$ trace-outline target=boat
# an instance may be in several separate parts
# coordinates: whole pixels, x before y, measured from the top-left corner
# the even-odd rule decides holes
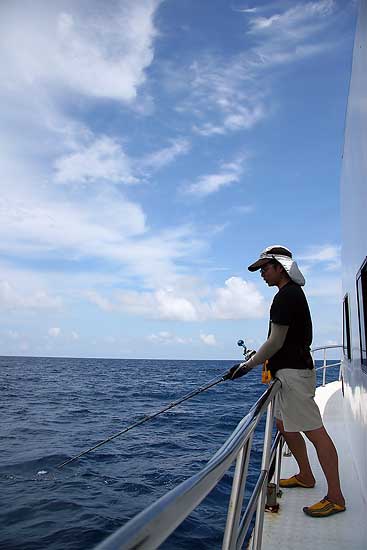
[[[313,449],[308,450],[317,482],[315,489],[279,490],[279,479],[295,473],[295,461],[285,446],[279,433],[273,437],[274,427],[273,408],[275,396],[281,384],[275,379],[226,441],[203,469],[166,494],[110,536],[98,546],[98,550],[126,550],[139,549],[152,550],[159,547],[176,528],[206,497],[232,465],[236,462],[225,530],[223,534],[223,550],[242,549],[246,544],[252,550],[268,549],[273,547],[298,549],[311,548],[361,550],[367,547],[367,294],[367,234],[365,227],[367,204],[367,0],[360,0],[353,55],[352,69],[346,119],[341,181],[342,225],[343,341],[340,347],[341,357],[333,366],[340,369],[338,380],[325,384],[325,372],[330,365],[326,353],[337,354],[338,345],[314,350],[314,353],[324,353],[322,385],[317,388],[316,397],[326,427],[335,442],[339,457],[341,481],[347,508],[345,513],[322,519],[310,518],[303,514],[302,507],[315,502],[325,494],[325,483]],[[246,479],[254,430],[266,413],[261,471],[251,496],[244,502]],[[248,539],[249,528],[253,532]]]

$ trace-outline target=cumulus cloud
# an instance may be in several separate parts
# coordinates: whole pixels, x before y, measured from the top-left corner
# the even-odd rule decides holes
[[[225,281],[225,287],[213,289],[208,297],[201,296],[200,291],[192,289],[188,291],[177,289],[165,289],[161,288],[148,292],[127,291],[116,293],[112,298],[108,298],[95,291],[86,292],[87,299],[106,311],[123,311],[131,314],[149,318],[190,322],[201,321],[211,319],[241,319],[263,317],[265,310],[265,300],[254,284],[243,280],[238,277],[232,277]]]
[[[116,300],[112,301],[102,297],[99,293],[91,291],[85,294],[89,300],[97,305],[102,309],[109,311],[116,310],[124,311],[136,315],[140,315],[159,319],[189,321],[194,321],[198,320],[198,314],[194,304],[187,298],[176,295],[171,289],[159,289],[153,292],[146,292],[128,291],[120,293],[116,296]]]
[[[217,344],[217,342],[215,336],[212,334],[207,334],[201,333],[200,335],[200,339],[205,345],[210,346],[216,346]]]
[[[53,338],[57,338],[61,333],[61,329],[58,327],[53,327],[48,330],[48,335]]]
[[[231,277],[225,281],[225,286],[215,290],[215,298],[210,307],[213,318],[222,319],[239,319],[260,317],[264,314],[265,302],[263,297],[253,283],[245,281],[238,277]]]

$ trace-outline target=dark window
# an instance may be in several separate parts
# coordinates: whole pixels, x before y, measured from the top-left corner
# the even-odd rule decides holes
[[[359,329],[360,340],[361,362],[362,368],[367,374],[367,332],[366,334],[367,326],[367,257],[359,272],[357,276],[357,299],[358,307]]]
[[[349,303],[349,298],[348,294],[346,294],[343,301],[343,349],[344,357],[351,361],[351,347],[350,326]]]

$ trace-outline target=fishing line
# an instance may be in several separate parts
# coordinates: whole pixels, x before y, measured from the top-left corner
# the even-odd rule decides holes
[[[206,391],[216,385],[231,378],[231,368],[217,378],[213,379],[204,386],[202,386],[192,391],[180,398],[172,402],[155,412],[151,414],[146,415],[124,429],[93,446],[85,450],[71,458],[56,466],[57,469],[60,469],[92,451],[111,441],[138,426],[152,419],[201,393]],[[237,345],[243,348],[243,353],[245,357],[245,361],[249,359],[254,352],[253,350],[248,350],[243,340],[238,340]]]
[[[83,451],[77,455],[56,466],[59,469],[63,468],[64,466],[73,462],[79,458],[96,449],[142,424],[175,407],[181,403],[188,400],[218,384],[230,378],[230,371],[228,371],[217,378],[213,379],[207,384],[192,391],[180,398],[170,403],[154,413],[146,415],[137,421],[115,434],[109,437],[97,444]]]

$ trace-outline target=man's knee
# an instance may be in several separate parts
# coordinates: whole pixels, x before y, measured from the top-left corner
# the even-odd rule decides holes
[[[320,426],[322,427],[312,430],[308,431],[304,431],[305,434],[308,439],[315,445],[319,443],[324,443],[327,441],[331,440],[331,439],[326,430],[324,426]]]

